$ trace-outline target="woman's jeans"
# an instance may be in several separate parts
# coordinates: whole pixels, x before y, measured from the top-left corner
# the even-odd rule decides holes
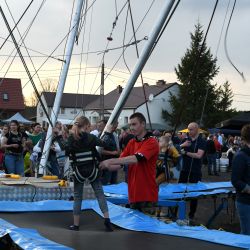
[[[24,161],[23,156],[22,154],[18,155],[10,154],[5,154],[5,165],[7,170],[9,174],[18,174],[22,176],[24,175]]]
[[[248,204],[242,203],[237,201],[237,203],[236,204],[239,216],[241,228],[241,234],[248,235],[250,235],[250,205]]]
[[[107,202],[104,194],[101,182],[99,178],[96,179],[96,180],[90,183],[95,193],[95,195],[98,201],[99,206],[103,214],[107,212],[108,212]],[[84,184],[79,182],[74,178],[74,199],[73,214],[75,215],[79,215],[81,211],[81,206],[83,194],[83,190]]]

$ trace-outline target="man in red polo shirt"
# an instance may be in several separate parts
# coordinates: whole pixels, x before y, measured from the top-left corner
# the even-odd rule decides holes
[[[137,112],[130,116],[130,128],[132,133],[134,134],[135,138],[131,139],[127,145],[119,158],[115,158],[103,161],[99,164],[102,169],[108,169],[112,171],[121,168],[121,165],[127,164],[129,165],[128,172],[128,191],[130,207],[142,211],[146,211],[157,203],[158,199],[158,191],[156,183],[156,162],[158,158],[159,148],[158,141],[153,137],[151,133],[147,132],[146,127],[146,120],[142,113]]]

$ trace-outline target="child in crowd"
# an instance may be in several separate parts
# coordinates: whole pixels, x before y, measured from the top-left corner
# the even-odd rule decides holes
[[[177,181],[174,177],[173,168],[179,161],[180,155],[178,151],[173,145],[170,135],[164,135],[159,138],[159,147],[160,151],[157,163],[156,170],[156,182],[158,186],[162,183],[167,182],[167,183],[171,182],[175,182]],[[174,218],[176,213],[175,214],[175,209],[170,209],[169,208],[167,217]],[[156,216],[160,217],[161,211],[161,207],[159,207],[156,212]]]
[[[34,176],[34,172],[32,167],[32,163],[30,159],[31,153],[32,155],[33,147],[32,141],[29,140],[24,142],[24,150],[23,154],[24,158],[24,174],[27,178],[28,177]]]
[[[159,146],[160,150],[159,157],[157,162],[156,181],[157,185],[159,185],[164,182],[169,182],[173,179],[174,175],[172,170],[171,170],[177,163],[179,159],[180,155],[178,151],[173,145],[171,139],[172,138],[168,135],[164,135],[159,138]]]

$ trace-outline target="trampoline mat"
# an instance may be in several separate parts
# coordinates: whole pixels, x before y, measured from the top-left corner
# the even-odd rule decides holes
[[[142,232],[138,232],[127,230],[114,226],[114,232],[105,232],[102,218],[92,210],[84,210],[81,215],[81,224],[80,231],[72,231],[68,230],[68,226],[72,224],[72,212],[37,212],[15,213],[0,213],[1,218],[19,227],[36,229],[43,236],[53,241],[78,250],[86,249],[91,250],[100,250],[104,249],[115,250],[129,250],[138,249],[149,250],[167,249],[170,250],[182,249],[188,250],[195,249],[210,250],[243,249],[208,242],[194,239],[172,236]]]

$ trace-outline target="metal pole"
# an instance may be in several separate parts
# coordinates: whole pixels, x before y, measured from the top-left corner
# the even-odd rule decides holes
[[[113,123],[113,122],[117,120],[118,116],[119,116],[124,105],[127,100],[130,93],[136,81],[148,59],[152,48],[157,38],[160,33],[166,19],[175,1],[176,0],[169,0],[171,1],[166,2],[164,7],[163,7],[158,19],[152,29],[148,39],[147,43],[143,49],[139,58],[128,81],[126,86],[122,92],[113,110],[106,126]]]
[[[101,79],[100,95],[100,118],[101,120],[104,119],[104,63],[102,63]]]
[[[52,124],[54,127],[59,113],[61,101],[65,84],[66,79],[69,67],[74,44],[77,33],[80,18],[82,7],[84,3],[84,0],[78,0],[76,9],[73,20],[71,24],[71,30],[65,52],[66,56],[65,57],[65,63],[63,67],[58,86],[52,112],[51,113],[51,118]],[[39,170],[43,169],[43,174],[45,174],[46,165],[52,141],[52,126],[49,126],[47,133],[42,156],[40,163],[40,168]]]

